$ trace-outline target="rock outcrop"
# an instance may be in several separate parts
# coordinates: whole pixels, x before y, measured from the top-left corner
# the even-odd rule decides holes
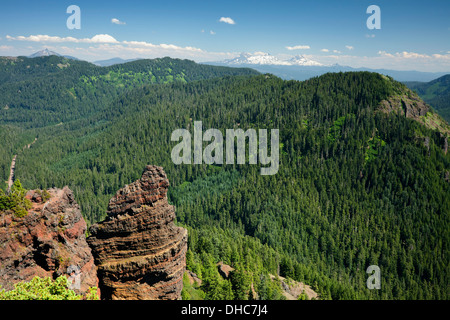
[[[218,271],[221,276],[225,279],[228,279],[230,275],[230,272],[234,271],[235,269],[228,265],[223,263],[223,261],[221,261],[217,263]]]
[[[419,118],[425,116],[430,109],[430,107],[414,93],[409,91],[401,95],[391,97],[387,100],[383,100],[380,104],[380,109],[387,113],[396,113],[415,120],[419,120]]]
[[[161,167],[153,166],[147,166],[139,180],[119,190],[109,203],[107,217],[103,222],[93,225],[90,229],[91,235],[87,240],[91,247],[98,270],[99,284],[103,299],[130,299],[137,300],[144,299],[148,300],[163,299],[171,300],[180,299],[182,286],[182,280],[186,263],[187,237],[187,230],[174,225],[175,208],[167,202],[167,191],[169,183],[165,173]]]
[[[14,284],[20,281],[29,281],[35,276],[56,278],[65,273],[72,282],[71,289],[80,294],[85,294],[89,287],[98,287],[98,281],[93,256],[85,238],[86,224],[81,214],[80,209],[74,198],[72,191],[67,187],[60,189],[49,189],[46,193],[39,190],[29,191],[26,196],[32,203],[32,207],[26,216],[19,218],[11,211],[2,212],[0,218],[0,284],[4,290],[12,290]]]
[[[291,279],[287,279],[283,277],[279,276],[275,277],[274,275],[269,275],[273,281],[277,280],[281,282],[280,283],[282,288],[282,294],[285,296],[286,300],[298,300],[301,295],[305,295],[308,300],[319,300],[320,298],[318,294],[308,285]]]
[[[444,136],[446,137],[450,137],[450,125],[440,116],[414,92],[405,87],[401,93],[392,96],[385,100],[381,101],[377,109],[377,110],[388,114],[392,113],[412,119],[422,124],[429,129],[436,130]]]

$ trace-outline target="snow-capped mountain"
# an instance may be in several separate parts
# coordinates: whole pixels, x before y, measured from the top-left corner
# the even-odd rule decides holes
[[[323,65],[318,62],[308,59],[303,56],[296,56],[288,60],[281,60],[276,57],[264,52],[257,52],[253,53],[242,53],[237,57],[232,59],[228,59],[223,62],[230,65],[244,65],[248,64],[253,65],[279,65],[292,66],[294,65],[299,66],[319,66]]]
[[[224,62],[231,65],[236,64],[249,64],[270,65],[288,65],[286,61],[281,61],[274,56],[271,55],[267,53],[261,52],[256,52],[254,53],[241,53],[238,57],[231,59],[225,60]]]

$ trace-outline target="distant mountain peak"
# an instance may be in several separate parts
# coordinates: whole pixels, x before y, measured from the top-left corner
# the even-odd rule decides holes
[[[275,65],[298,66],[322,66],[322,64],[318,62],[308,59],[302,55],[298,55],[288,60],[281,60],[274,56],[268,53],[264,52],[256,52],[252,53],[244,52],[237,57],[232,59],[228,59],[224,61],[224,63],[232,65],[246,64],[263,65]]]
[[[46,48],[42,50],[34,53],[27,57],[30,58],[46,57],[54,55],[55,56],[67,58],[73,60],[79,60],[78,58],[66,55],[64,56],[56,52],[52,51],[47,48]]]
[[[30,57],[28,58],[44,57],[53,55],[57,56],[61,56],[61,55],[53,51],[51,51],[46,48],[45,49],[37,52],[27,57]]]
[[[269,53],[261,52],[250,53],[242,52],[238,57],[231,59],[225,60],[225,63],[230,64],[248,64],[271,65],[279,65],[286,64],[281,61],[274,56],[270,55]]]

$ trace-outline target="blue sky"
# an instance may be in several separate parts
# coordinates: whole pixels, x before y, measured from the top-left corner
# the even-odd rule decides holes
[[[326,64],[338,63],[344,65],[395,69],[399,70],[450,71],[450,0],[413,1],[399,0],[358,0],[274,1],[233,1],[196,0],[184,1],[86,1],[82,0],[60,1],[28,1],[16,0],[2,3],[0,14],[0,55],[28,55],[45,47],[62,54],[72,55],[90,61],[119,57],[126,58],[149,58],[168,56],[191,59],[197,61],[218,61],[234,57],[243,52],[266,52],[283,59],[296,55],[303,55],[310,59]],[[365,24],[370,15],[366,13],[367,6],[377,4],[381,10],[381,30],[369,30]],[[66,20],[71,15],[66,13],[67,7],[73,4],[79,6],[81,11],[81,30],[68,30]]]

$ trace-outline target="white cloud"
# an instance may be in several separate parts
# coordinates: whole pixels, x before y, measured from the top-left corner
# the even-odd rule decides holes
[[[113,37],[107,34],[98,34],[100,35],[96,35],[90,39],[81,39],[82,42],[93,43],[117,43],[118,41]]]
[[[394,54],[388,53],[385,51],[379,51],[378,53],[380,56],[392,58],[414,59],[428,59],[432,58],[441,59],[449,59],[450,57],[449,55],[434,54],[430,56],[430,55],[404,51],[402,52],[397,52]]]
[[[61,43],[70,43],[99,45],[96,47],[90,46],[89,49],[100,48],[105,48],[112,49],[117,48],[129,50],[134,50],[137,52],[142,52],[150,50],[156,50],[198,53],[206,53],[201,49],[189,46],[182,47],[172,44],[155,44],[143,41],[118,41],[112,36],[105,34],[100,34],[89,38],[79,39],[71,37],[63,37],[43,35],[32,35],[27,37],[21,36],[13,37],[8,35],[6,38],[11,41],[25,41],[38,42]],[[68,48],[66,47],[60,46],[59,48]],[[110,45],[118,45],[115,47]]]
[[[120,21],[120,20],[116,18],[112,18],[111,21],[111,23],[119,25],[125,25],[126,23],[122,21]]]
[[[182,47],[171,44],[154,44],[142,41],[124,41],[121,43],[125,45],[129,48],[135,48],[140,49],[138,48],[155,49],[162,49],[167,50],[178,51],[201,52],[205,52],[201,49],[197,48],[188,46],[186,47]]]
[[[228,17],[221,17],[219,21],[220,22],[222,22],[233,25],[235,24],[235,22],[232,18]]]
[[[298,45],[294,46],[286,46],[286,49],[291,50],[297,50],[310,49],[310,46],[306,45]]]
[[[361,56],[342,54],[316,55],[311,56],[311,59],[326,65],[330,65],[338,63],[340,65],[356,68],[389,69],[394,70],[410,71],[413,70],[425,72],[450,72],[450,53],[434,54],[428,54],[404,51],[400,52],[388,52],[379,50],[377,55],[369,56]]]
[[[212,30],[210,30],[210,34],[213,35],[217,34]]]
[[[234,58],[240,54],[236,52],[213,52],[190,46],[183,47],[172,44],[155,44],[143,41],[119,41],[107,34],[100,34],[89,38],[82,38],[51,36],[47,35],[13,36],[6,36],[6,40],[36,43],[38,45],[44,45],[51,50],[63,54],[69,54],[88,61],[118,57],[126,59],[133,58],[155,58],[169,56],[174,58],[189,59],[199,62],[214,61],[219,61]],[[19,53],[25,55],[29,54],[28,50],[39,50],[34,47]],[[11,49],[8,47],[1,47],[0,50],[6,50]],[[17,52],[21,49],[10,47]]]
[[[8,35],[6,37],[7,40],[23,41],[40,42],[76,42],[79,40],[78,39],[71,37],[64,37],[64,38],[56,36],[40,35],[31,35],[27,37],[23,36],[12,37]]]
[[[431,70],[441,71],[450,70],[450,52],[446,54],[427,54],[412,52],[402,51],[404,52],[389,53],[385,51],[379,51],[378,54],[380,59],[384,59],[386,63],[390,63],[396,66],[398,65],[407,64],[411,66],[411,69],[425,68],[425,71],[433,71]]]
[[[450,52],[447,52],[449,53],[445,55],[437,54],[433,54],[432,57],[436,59],[443,59],[449,61],[450,61]]]
[[[417,58],[427,58],[431,57],[425,54],[421,54],[413,52],[409,52],[403,51],[403,52],[399,54],[400,56],[400,57],[407,58],[412,58],[416,59]],[[397,52],[396,55],[398,55],[398,54]]]
[[[324,48],[324,49],[319,50],[322,52],[329,52],[329,49]]]
[[[368,38],[375,38],[375,34],[366,34],[365,37]]]
[[[203,29],[202,28],[201,33],[204,33],[206,31]]]
[[[349,50],[353,50],[355,48],[352,46],[348,45],[344,46]]]
[[[378,51],[378,55],[388,57],[393,57],[395,56],[391,54],[386,52],[387,51]]]
[[[77,48],[78,53],[77,57],[82,54],[91,57],[87,60],[91,61],[116,57],[120,57],[126,59],[139,57],[140,58],[153,58],[169,56],[173,58],[189,59],[194,60],[199,62],[204,61],[220,61],[236,57],[239,53],[221,52],[211,52],[190,46],[182,47],[171,44],[154,44],[137,41],[125,41],[118,44],[105,44],[93,45],[88,48]]]
[[[23,36],[12,37],[8,35],[6,37],[7,40],[24,41],[37,42],[60,43],[68,42],[77,43],[118,43],[118,41],[113,37],[107,34],[99,34],[89,38],[84,38],[80,39],[72,37],[64,37],[44,35],[31,35],[27,37]]]
[[[340,51],[335,49],[334,51],[333,49],[333,53],[343,53]]]

